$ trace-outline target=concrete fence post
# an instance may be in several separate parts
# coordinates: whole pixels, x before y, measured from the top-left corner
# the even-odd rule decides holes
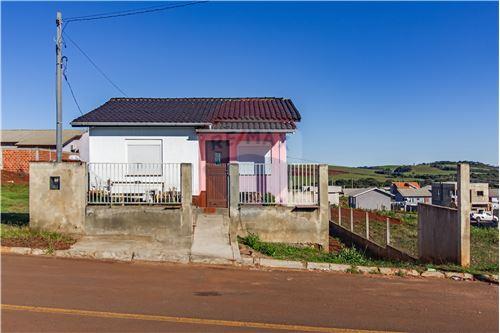
[[[369,214],[370,213],[366,212],[365,220],[365,224],[366,238],[367,239],[369,240]]]
[[[341,222],[341,208],[340,203],[339,201],[338,212],[338,222],[340,226],[342,225]]]
[[[386,219],[386,244],[389,245],[390,245],[390,220],[388,216]]]
[[[192,203],[192,165],[189,163],[182,163],[181,166],[181,203],[183,207],[190,206]]]
[[[319,204],[320,240],[320,244],[323,251],[328,252],[329,250],[329,210],[328,193],[328,165],[324,164],[319,165],[319,184],[318,188],[319,192]]]
[[[353,209],[351,206],[350,211],[350,231],[353,232]]]
[[[181,225],[182,233],[186,235],[191,235],[193,231],[193,226],[194,224],[192,210],[192,164],[188,163],[181,163]],[[192,241],[192,237],[188,237],[188,242],[190,247]]]
[[[230,236],[231,240],[235,239],[237,235],[237,231],[239,220],[239,164],[235,163],[228,164],[229,186],[229,205],[230,227]]]
[[[457,204],[458,216],[459,232],[457,241],[459,245],[457,248],[459,252],[457,257],[459,258],[461,266],[466,267],[470,266],[470,213],[471,209],[470,196],[470,169],[469,164],[463,163],[459,163],[457,170]]]

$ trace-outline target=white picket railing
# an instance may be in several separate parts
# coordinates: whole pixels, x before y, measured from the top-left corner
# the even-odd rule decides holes
[[[177,204],[181,202],[181,170],[180,163],[88,163],[88,204]]]
[[[318,190],[319,180],[319,164],[306,163],[294,163],[292,164],[288,164],[288,204],[301,206],[315,205],[319,205],[319,194]]]
[[[317,188],[319,181],[319,164],[258,163],[244,162],[239,162],[239,200],[241,204],[253,204],[270,205],[275,204],[301,206],[313,206],[318,205],[319,199]]]

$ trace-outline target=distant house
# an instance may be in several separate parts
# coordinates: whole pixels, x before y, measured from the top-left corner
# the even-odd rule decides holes
[[[423,188],[398,188],[395,192],[395,200],[398,207],[403,209],[406,211],[416,211],[418,203],[432,203],[432,196],[431,192],[427,186]]]
[[[497,188],[490,188],[489,191],[489,199],[493,212],[496,215],[494,216],[498,216],[499,208],[499,189]]]
[[[345,196],[348,196],[349,207],[355,208],[371,210],[387,210],[391,209],[392,202],[394,195],[381,189],[375,187],[371,188],[347,189],[343,190]]]
[[[332,205],[339,205],[340,200],[340,196],[342,193],[342,188],[341,186],[329,185],[328,188],[328,196],[329,204]],[[313,191],[316,195],[318,192],[318,187],[316,186],[304,186],[302,187],[303,191]]]
[[[447,207],[456,207],[456,200],[457,182],[437,182],[432,184],[432,204]]]
[[[29,173],[29,161],[51,161],[56,159],[56,135],[55,130],[36,130],[16,129],[14,130],[1,130],[1,136],[0,143],[2,156],[1,161],[1,169],[7,171]],[[88,136],[86,132],[81,130],[63,130],[63,158],[67,159],[72,155],[79,155],[81,160],[86,160]]]
[[[394,182],[392,184],[391,183],[390,192],[395,195],[398,189],[419,189],[420,187],[419,183],[417,182]]]
[[[457,183],[455,182],[432,183],[432,204],[447,207],[456,207],[457,201]],[[470,195],[471,209],[472,211],[485,210],[491,210],[491,206],[489,202],[489,188],[487,183],[470,183]]]
[[[474,211],[482,210],[491,211],[491,205],[489,201],[489,185],[486,183],[470,183],[470,189],[471,209]]]
[[[329,204],[332,205],[339,205],[340,201],[340,195],[342,192],[342,188],[341,186],[329,185],[328,188],[328,196]]]

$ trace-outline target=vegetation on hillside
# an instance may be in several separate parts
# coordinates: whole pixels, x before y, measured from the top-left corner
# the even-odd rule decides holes
[[[395,181],[417,181],[423,186],[431,184],[432,182],[451,181],[456,181],[456,169],[459,162],[443,161],[419,164],[415,165],[397,165],[350,167],[335,166],[331,165],[329,168],[330,178],[330,184],[339,185],[347,187],[376,187],[388,186]],[[480,182],[489,183],[491,187],[498,187],[499,181],[499,174],[498,167],[493,166],[479,162],[469,161],[462,161],[470,164],[471,170],[471,181],[478,183]]]

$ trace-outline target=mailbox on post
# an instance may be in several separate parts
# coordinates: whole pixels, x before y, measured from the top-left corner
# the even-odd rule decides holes
[[[50,190],[60,190],[60,176],[50,176]]]

